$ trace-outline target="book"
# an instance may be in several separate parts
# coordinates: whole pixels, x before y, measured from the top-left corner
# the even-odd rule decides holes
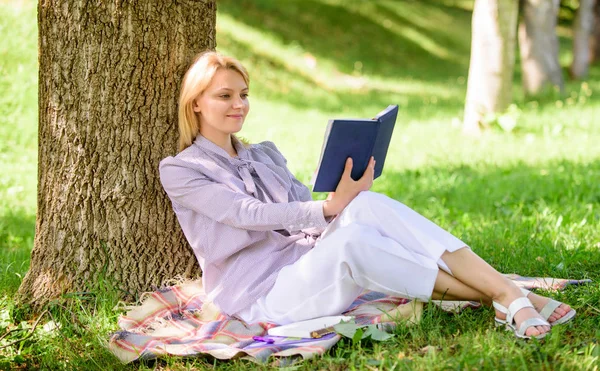
[[[333,326],[338,324],[343,321],[348,321],[352,319],[352,317],[339,315],[341,316],[331,316],[323,317],[302,321],[280,326],[274,327],[268,330],[268,335],[271,336],[289,337],[300,338],[319,338],[327,334],[334,332]]]
[[[376,161],[374,178],[379,177],[382,172],[398,112],[398,105],[390,105],[372,119],[333,119],[328,122],[326,129],[317,170],[311,182],[313,186],[313,192],[331,192],[335,191],[343,173],[347,158],[351,157],[353,161],[353,166],[351,174],[352,179],[357,180],[361,178],[367,168],[371,155]]]

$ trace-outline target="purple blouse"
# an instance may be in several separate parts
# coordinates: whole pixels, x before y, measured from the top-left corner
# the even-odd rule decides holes
[[[229,315],[234,315],[249,306],[270,290],[281,268],[293,263],[314,246],[316,239],[328,224],[323,215],[323,201],[313,201],[309,189],[295,178],[287,168],[285,159],[273,143],[268,141],[247,146],[234,139],[238,157],[232,158],[226,151],[202,136],[198,136],[192,145],[175,156],[163,159],[159,166],[161,182],[171,201],[181,227],[197,258],[203,273],[203,285],[210,299]]]

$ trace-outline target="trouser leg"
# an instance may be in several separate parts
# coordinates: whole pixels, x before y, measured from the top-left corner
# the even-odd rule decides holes
[[[340,313],[350,305],[363,289],[378,291],[394,296],[429,300],[439,273],[438,265],[450,271],[439,258],[445,251],[454,251],[466,246],[463,242],[406,206],[385,196],[371,192],[361,192],[329,226],[313,249],[292,265],[282,268],[274,286],[268,294],[260,299],[247,314],[246,319],[258,320],[258,316],[274,322],[285,323],[322,316]],[[256,316],[250,315],[254,311]]]
[[[464,247],[469,247],[465,243],[423,216],[405,205],[384,195],[372,192],[361,192],[332,223],[324,233],[324,239],[328,232],[355,223],[375,228],[380,234],[396,241],[406,248],[417,254],[435,258],[441,268],[451,273],[449,268],[440,258],[444,252],[448,251],[452,252]]]
[[[391,238],[383,236],[373,228],[355,223],[336,230],[331,233],[295,263],[281,270],[274,286],[268,294],[259,300],[260,305],[268,319],[279,323],[293,322],[311,318],[341,313],[353,302],[363,289],[367,289],[384,293],[393,296],[428,300],[431,296],[436,278],[439,271],[435,261],[406,249]]]

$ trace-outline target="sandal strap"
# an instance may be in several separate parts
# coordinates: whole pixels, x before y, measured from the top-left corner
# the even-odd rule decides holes
[[[542,317],[546,320],[554,313],[555,309],[556,309],[562,305],[562,303],[558,301],[551,299],[550,300],[545,306],[544,306],[540,312],[539,312]]]
[[[548,322],[540,318],[536,317],[532,318],[530,318],[522,322],[522,323],[519,328],[518,333],[521,336],[526,336],[525,334],[526,330],[530,327],[537,326],[550,326]]]
[[[513,318],[516,313],[522,309],[527,308],[534,308],[531,302],[525,297],[521,297],[516,299],[509,305],[507,315],[507,322],[511,324],[514,322],[514,318]]]
[[[508,313],[508,309],[499,303],[495,302],[492,303],[494,308],[500,312],[504,314],[506,314]]]

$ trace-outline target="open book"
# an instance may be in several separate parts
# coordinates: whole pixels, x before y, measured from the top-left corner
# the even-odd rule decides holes
[[[339,315],[341,316],[334,316],[322,317],[275,327],[268,330],[268,335],[273,336],[298,337],[299,338],[318,338],[326,334],[334,331],[332,326],[336,325],[343,321],[348,321],[352,319],[352,317]]]
[[[326,130],[317,171],[311,182],[314,192],[331,192],[335,190],[342,176],[347,158],[351,157],[353,161],[353,168],[351,174],[352,179],[357,180],[361,178],[368,165],[370,157],[374,156],[376,161],[375,170],[375,179],[381,175],[390,142],[398,111],[398,105],[390,105],[373,119],[334,119],[329,121]]]

